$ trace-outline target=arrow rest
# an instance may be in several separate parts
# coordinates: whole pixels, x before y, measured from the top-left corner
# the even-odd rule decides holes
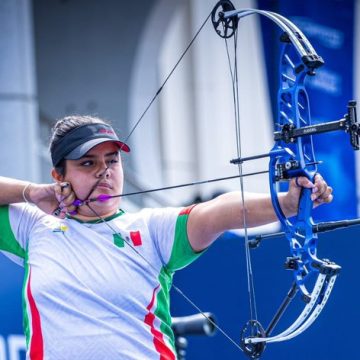
[[[244,326],[241,331],[241,337],[240,346],[243,351],[249,358],[254,360],[259,359],[266,347],[266,342],[251,343],[251,338],[257,338],[261,337],[265,338],[266,334],[261,324],[256,320],[249,320]]]
[[[224,12],[235,10],[234,4],[227,0],[223,0],[218,2],[212,11],[211,16],[212,23],[217,34],[222,38],[226,39],[232,37],[237,29],[238,25],[238,19],[237,15],[227,18],[224,17]]]

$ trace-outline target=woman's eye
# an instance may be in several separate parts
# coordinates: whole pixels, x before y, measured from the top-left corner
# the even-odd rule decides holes
[[[93,161],[89,160],[87,160],[80,163],[81,166],[85,166],[85,167],[93,165]]]
[[[110,164],[114,164],[118,163],[118,159],[113,159],[109,161]]]

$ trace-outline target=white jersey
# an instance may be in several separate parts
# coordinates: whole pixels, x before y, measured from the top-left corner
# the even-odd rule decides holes
[[[71,218],[62,220],[45,214],[33,206],[21,204],[0,207],[0,251],[25,268],[25,275],[23,291],[24,307],[24,323],[28,349],[27,360],[55,360],[148,359],[176,359],[169,307],[169,292],[174,271],[187,265],[199,255],[193,252],[187,237],[186,226],[189,209],[168,208],[164,209],[145,209],[135,214],[129,214],[122,211],[103,222],[99,221],[84,223]]]

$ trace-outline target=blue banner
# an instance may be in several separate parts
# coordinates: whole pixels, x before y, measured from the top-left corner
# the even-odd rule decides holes
[[[25,345],[25,338],[23,334],[22,319],[22,295],[21,295],[24,272],[23,268],[17,265],[12,262],[2,254],[0,254],[0,307],[0,360],[18,360],[25,359],[26,348]]]

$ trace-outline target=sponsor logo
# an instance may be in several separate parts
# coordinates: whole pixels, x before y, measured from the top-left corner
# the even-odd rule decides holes
[[[317,129],[315,128],[311,128],[307,129],[304,129],[304,133],[307,134],[307,133],[316,132]]]
[[[101,128],[103,129],[99,129],[98,132],[98,133],[103,134],[105,134],[114,135],[114,131],[110,129],[109,129]]]
[[[59,232],[63,234],[68,230],[68,226],[64,224],[59,224],[61,225],[54,227],[56,228],[53,228],[52,232],[57,233],[55,232]]]

